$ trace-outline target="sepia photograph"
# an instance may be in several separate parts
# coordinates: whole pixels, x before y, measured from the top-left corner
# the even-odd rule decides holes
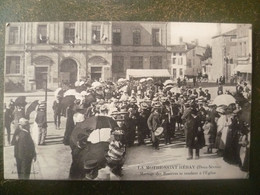
[[[252,69],[252,25],[244,23],[210,23],[119,21],[55,21],[51,22],[6,22],[5,31],[4,75],[4,128],[3,143],[4,179],[35,180],[82,180],[86,181],[179,180],[248,179],[251,129]]]

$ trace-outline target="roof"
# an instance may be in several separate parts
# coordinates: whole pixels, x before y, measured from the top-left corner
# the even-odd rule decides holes
[[[169,69],[127,69],[126,74],[127,79],[129,79],[129,77],[141,78],[150,77],[169,77],[171,76],[168,70]]]
[[[212,39],[222,36],[236,36],[237,34],[237,29],[234,29],[225,33],[223,33],[219,35],[213,36]]]
[[[175,45],[171,46],[171,51],[174,52],[186,52],[187,50],[186,49],[186,45]]]

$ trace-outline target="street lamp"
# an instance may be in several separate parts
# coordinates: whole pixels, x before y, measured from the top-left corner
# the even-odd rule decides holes
[[[47,105],[47,92],[48,78],[48,72],[42,72],[41,75],[42,73],[42,77],[45,82],[45,101]]]

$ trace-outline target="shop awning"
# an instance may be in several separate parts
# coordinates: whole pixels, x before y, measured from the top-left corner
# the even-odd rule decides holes
[[[128,69],[126,73],[126,78],[129,79],[131,77],[138,78],[155,77],[165,77],[170,78],[171,76],[168,70],[166,69]]]
[[[236,72],[247,73],[252,73],[252,65],[251,64],[247,64],[245,65],[239,65],[234,68],[235,73]]]

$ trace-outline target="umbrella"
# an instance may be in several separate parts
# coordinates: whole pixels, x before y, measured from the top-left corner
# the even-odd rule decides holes
[[[121,79],[118,79],[119,84],[121,82],[125,82],[127,80],[123,78],[119,78]]]
[[[91,86],[95,88],[98,87],[102,86],[102,83],[95,81],[97,82],[93,82]]]
[[[39,100],[36,100],[34,101],[28,105],[27,109],[26,107],[25,117],[28,119],[30,118],[30,114],[34,111],[35,111],[36,107],[38,106]]]
[[[94,116],[86,119],[82,122],[77,123],[71,135],[71,141],[76,145],[77,142],[79,138],[79,135],[85,135],[88,141],[92,143],[107,142],[110,137],[111,131],[113,129],[118,126],[115,120],[110,117],[104,116]]]
[[[20,96],[16,98],[15,103],[14,101],[15,106],[24,106],[28,103],[24,100],[26,100],[26,97],[24,96]]]
[[[119,89],[120,93],[121,91],[125,92],[127,89],[127,85],[124,86]]]
[[[167,90],[168,90],[174,87],[173,85],[168,85],[163,88]]]
[[[88,118],[82,122],[77,124],[77,127],[84,129],[92,129],[90,130],[105,128],[109,128],[113,129],[118,126],[115,120],[110,117],[106,116],[94,116],[89,118]]]
[[[62,98],[61,103],[61,107],[65,109],[69,106],[73,104],[74,104],[74,102],[76,99],[74,95],[68,95],[70,96],[65,96],[67,97]]]
[[[181,93],[180,88],[179,88],[175,86],[174,87],[170,89],[170,91],[176,94],[179,93]]]
[[[236,103],[236,99],[231,95],[225,94],[221,95],[218,96],[214,99],[213,104],[218,105],[216,106],[224,105],[228,106],[233,103]]]
[[[78,92],[74,89],[70,89],[68,90],[64,93],[64,97],[67,96],[74,96],[78,94]]]
[[[56,98],[58,94],[59,96],[59,94],[62,89],[63,88],[58,88],[54,91],[54,95]]]
[[[147,80],[143,78],[139,80],[141,81],[140,82],[142,83],[146,81]]]
[[[150,77],[145,80],[147,81],[153,81],[153,78]]]
[[[172,85],[175,83],[171,80],[167,80],[164,82],[164,86],[169,85],[169,84]]]

